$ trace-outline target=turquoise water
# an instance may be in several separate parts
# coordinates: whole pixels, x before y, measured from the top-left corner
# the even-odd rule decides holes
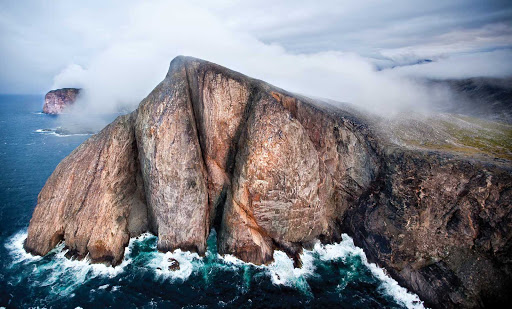
[[[212,231],[208,243],[208,253],[203,257],[187,252],[160,253],[156,249],[156,237],[147,233],[131,240],[122,263],[114,268],[102,265],[92,265],[84,261],[73,261],[65,258],[64,244],[60,245],[43,258],[27,254],[22,247],[28,224],[40,190],[57,164],[90,135],[58,135],[59,117],[41,114],[42,96],[5,96],[0,96],[0,244],[0,306],[16,308],[20,307],[91,308],[105,307],[124,308],[292,308],[300,307],[313,308],[423,308],[418,298],[399,286],[375,265],[368,263],[362,250],[354,246],[351,238],[343,234],[343,242],[331,245],[316,245],[312,251],[305,250],[302,256],[303,268],[293,268],[293,263],[283,252],[275,252],[275,262],[267,266],[257,266],[245,263],[231,256],[219,256],[216,250],[216,232]],[[170,258],[180,261],[179,271],[169,271]]]

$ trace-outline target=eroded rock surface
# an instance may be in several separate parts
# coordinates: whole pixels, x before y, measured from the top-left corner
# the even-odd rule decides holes
[[[81,258],[89,254],[92,261],[119,264],[123,257],[124,248],[128,243],[130,236],[136,236],[147,230],[147,208],[144,200],[133,126],[135,114],[119,117],[99,133],[90,138],[76,149],[58,165],[38,196],[38,203],[30,223],[25,248],[30,252],[42,255],[47,254],[59,241],[64,240],[72,255]]]
[[[62,113],[65,108],[73,104],[76,100],[80,92],[80,89],[74,88],[63,88],[49,91],[45,96],[45,102],[43,106],[43,113],[50,114],[58,114]]]
[[[345,217],[345,230],[351,231],[356,244],[364,248],[368,256],[384,267],[403,285],[416,292],[429,304],[441,307],[498,307],[507,303],[510,296],[504,292],[512,290],[511,246],[512,218],[512,174],[510,169],[504,169],[478,161],[461,160],[457,157],[430,153],[412,152],[396,149],[386,154],[382,171],[374,186]]]
[[[507,301],[511,278],[512,234],[511,211],[512,172],[508,164],[497,165],[451,154],[401,148],[377,134],[366,118],[293,94],[211,63],[193,58],[177,57],[172,62],[167,76],[141,103],[136,111],[118,119],[88,140],[60,163],[41,192],[30,225],[25,247],[29,252],[44,255],[63,239],[74,256],[82,257],[88,254],[94,262],[120,263],[129,237],[148,231],[158,235],[158,250],[167,251],[179,248],[204,254],[209,231],[214,227],[218,232],[218,247],[221,254],[232,254],[246,261],[261,264],[270,262],[276,249],[284,250],[300,265],[299,254],[303,247],[310,247],[314,241],[331,242],[339,240],[342,232],[348,233],[367,252],[370,259],[384,267],[403,285],[415,292],[432,307],[478,307]]]

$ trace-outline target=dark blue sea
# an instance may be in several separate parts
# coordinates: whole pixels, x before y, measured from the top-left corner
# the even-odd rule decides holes
[[[23,250],[23,242],[26,237],[26,230],[40,190],[58,163],[90,135],[86,134],[72,134],[60,129],[60,117],[41,114],[43,96],[0,95],[0,307],[15,308],[39,307],[56,308],[280,308],[424,308],[417,296],[406,291],[374,264],[369,264],[362,250],[354,246],[350,237],[343,235],[343,242],[331,245],[316,245],[314,249],[303,253],[303,268],[294,268],[291,260],[282,252],[275,252],[275,262],[268,266],[257,266],[245,263],[231,256],[217,255],[215,230],[208,239],[208,252],[204,258],[188,252],[159,253],[156,249],[156,236],[145,234],[130,241],[122,264],[114,268],[65,258],[64,243],[58,246],[45,257],[32,256]],[[180,271],[168,271],[170,257],[180,261]]]

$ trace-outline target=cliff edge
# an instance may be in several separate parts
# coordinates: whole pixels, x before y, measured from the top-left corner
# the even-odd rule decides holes
[[[62,239],[76,258],[88,256],[94,262],[120,263],[129,238],[148,230],[158,236],[158,249],[164,251],[180,248],[204,254],[209,231],[214,227],[218,232],[218,247],[221,254],[232,254],[245,261],[260,264],[271,262],[275,249],[283,250],[300,264],[299,253],[319,239],[323,242],[339,241],[343,232],[352,236],[356,244],[364,249],[370,260],[383,267],[404,286],[417,293],[430,307],[485,307],[510,301],[512,284],[512,171],[508,159],[497,165],[491,160],[480,160],[461,154],[403,147],[392,143],[369,121],[357,115],[283,90],[206,61],[180,56],[172,61],[167,76],[140,104],[137,110],[116,120],[81,145],[59,164],[40,193],[29,228],[25,249],[40,256],[47,253]]]

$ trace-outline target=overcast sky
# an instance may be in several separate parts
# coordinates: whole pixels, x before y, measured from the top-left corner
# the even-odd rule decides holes
[[[198,1],[90,1],[2,1],[0,5],[0,93],[44,93],[54,87],[83,87],[91,90],[91,98],[98,104],[140,101],[165,75],[170,60],[180,54],[203,58],[270,82],[289,90],[347,101],[372,101],[367,92],[377,86],[384,90],[375,92],[376,97],[389,96],[390,101],[402,97],[400,85],[382,76],[413,75],[441,78],[460,78],[472,76],[512,76],[512,1],[431,0],[353,1]],[[432,63],[409,65],[424,59],[432,59]]]

